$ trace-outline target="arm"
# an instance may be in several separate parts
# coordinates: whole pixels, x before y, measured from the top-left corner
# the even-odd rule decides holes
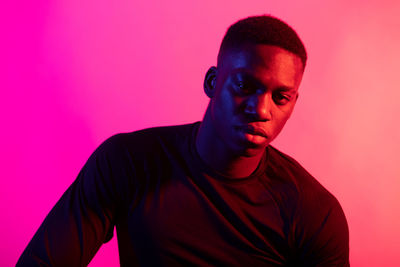
[[[300,257],[303,264],[302,266],[350,266],[349,261],[349,232],[347,222],[341,206],[336,199],[332,197],[329,201],[322,201],[315,203],[314,210],[309,211],[308,216],[304,214],[308,219],[303,218],[306,225],[303,225],[301,231],[298,230],[298,233],[302,233],[301,249],[301,253]],[[319,212],[324,209],[327,212]]]
[[[109,152],[110,142],[107,142],[98,148],[89,159],[74,182],[68,189],[47,216],[42,224],[26,248],[18,261],[17,266],[86,266],[94,256],[102,244],[110,240],[112,237],[116,214],[116,209],[118,200],[115,188],[113,164],[116,162],[115,157],[111,156]]]

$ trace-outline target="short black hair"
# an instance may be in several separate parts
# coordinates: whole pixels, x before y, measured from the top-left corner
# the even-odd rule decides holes
[[[294,29],[289,26],[288,24],[277,18],[269,15],[262,15],[258,16],[253,16],[242,19],[231,25],[228,29],[222,41],[218,55],[218,63],[222,60],[223,51],[232,48],[238,48],[245,44],[264,44],[277,46],[291,52],[299,56],[303,64],[303,68],[305,67],[307,59],[307,53],[304,45]]]

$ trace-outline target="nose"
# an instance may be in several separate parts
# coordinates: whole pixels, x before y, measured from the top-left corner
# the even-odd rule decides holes
[[[272,120],[271,119],[271,110],[272,104],[273,106],[272,100],[267,93],[263,93],[263,94],[254,95],[248,98],[246,102],[245,111],[244,109],[245,114],[255,120],[264,121]]]

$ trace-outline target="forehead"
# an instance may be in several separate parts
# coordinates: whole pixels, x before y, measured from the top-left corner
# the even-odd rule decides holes
[[[259,79],[273,79],[288,83],[292,86],[298,86],[302,77],[303,69],[303,65],[300,57],[288,51],[277,46],[261,44],[250,44],[230,49],[224,52],[219,63],[218,68],[222,75],[226,76],[240,72],[244,72]]]

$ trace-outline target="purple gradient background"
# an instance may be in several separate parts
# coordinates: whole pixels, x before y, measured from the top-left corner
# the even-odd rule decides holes
[[[269,13],[284,19],[298,31],[308,48],[309,60],[293,116],[274,145],[297,159],[329,190],[339,199],[347,216],[350,229],[350,257],[352,266],[399,266],[400,232],[400,125],[400,65],[400,1],[291,0],[275,1],[217,1],[213,0],[193,1],[120,1],[36,0],[4,3],[0,12],[1,54],[1,80],[0,115],[1,135],[0,224],[2,231],[0,266],[10,266],[14,264],[48,212],[75,178],[88,157],[101,142],[114,133],[131,131],[151,126],[177,124],[201,120],[208,101],[202,90],[203,76],[210,65],[215,64],[219,44],[227,26],[239,18],[256,14]],[[115,238],[102,247],[89,266],[117,266],[119,262]]]

